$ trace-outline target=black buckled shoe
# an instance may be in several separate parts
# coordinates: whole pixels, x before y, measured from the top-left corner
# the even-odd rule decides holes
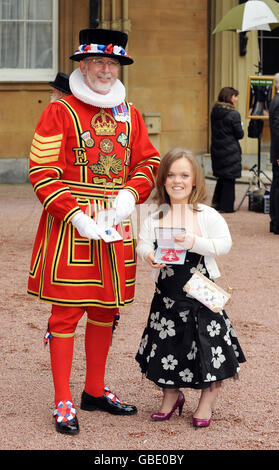
[[[57,408],[54,412],[54,416],[56,419],[56,430],[61,433],[70,435],[74,435],[79,433],[79,426],[78,421],[76,415],[76,411],[73,407],[73,404],[69,401],[59,401]]]
[[[95,397],[83,391],[81,399],[81,404],[80,406],[82,410],[90,411],[99,410],[106,411],[112,414],[119,415],[131,415],[137,413],[137,408],[133,405],[123,403],[118,399],[116,395],[111,392],[108,388],[105,388],[105,391],[102,397]]]

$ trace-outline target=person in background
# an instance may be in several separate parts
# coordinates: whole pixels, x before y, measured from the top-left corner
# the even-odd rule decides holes
[[[66,73],[58,72],[56,76],[54,81],[49,82],[49,84],[52,88],[52,90],[50,90],[50,101],[51,103],[72,94],[72,93],[69,86],[69,77]]]
[[[273,232],[275,234],[279,234],[279,72],[274,75],[275,81],[276,93],[272,100],[270,104],[269,111],[270,136],[271,140],[270,153],[270,160],[272,164],[272,182],[270,192],[270,232]]]
[[[34,244],[27,292],[40,300],[53,304],[44,341],[49,342],[51,363],[55,394],[54,398],[56,430],[61,433],[76,434],[80,431],[70,386],[75,330],[80,319],[87,313],[85,337],[86,365],[85,383],[81,398],[81,409],[89,411],[99,410],[118,415],[131,415],[137,412],[136,406],[124,403],[105,385],[105,368],[113,330],[119,319],[119,309],[134,301],[136,266],[136,250],[130,218],[136,204],[144,203],[152,191],[160,159],[159,154],[149,140],[147,129],[140,113],[133,105],[125,101],[125,87],[118,78],[121,66],[133,64],[133,60],[125,51],[128,35],[122,31],[99,29],[85,29],[80,32],[80,45],[71,58],[81,65],[70,75],[70,87],[72,95],[49,104],[40,118],[35,130],[30,155],[30,180],[38,198],[44,207]],[[98,218],[108,219],[108,226],[120,232],[122,239],[108,244],[103,240]]]
[[[244,132],[242,127],[240,114],[235,108],[239,94],[238,90],[231,87],[224,87],[221,90],[211,112],[211,158],[213,175],[217,178],[217,181],[212,201],[213,206],[220,212],[229,213],[234,212],[235,192],[235,179],[241,177],[242,165],[242,151],[239,142],[244,136]]]
[[[158,412],[152,413],[151,418],[155,421],[168,420],[177,408],[180,416],[186,399],[180,388],[200,389],[200,399],[192,420],[194,427],[205,427],[209,426],[214,406],[222,381],[238,375],[240,362],[244,362],[245,358],[227,314],[224,310],[217,314],[186,293],[184,287],[197,267],[202,274],[213,279],[220,276],[215,259],[215,248],[218,255],[229,253],[232,243],[228,226],[224,218],[215,209],[204,204],[206,197],[205,180],[199,163],[188,150],[176,148],[167,153],[162,160],[157,175],[155,199],[159,209],[147,217],[140,229],[137,251],[143,260],[157,273],[155,291],[150,310],[150,314],[145,327],[136,357],[142,373],[162,389],[163,395],[162,403]],[[175,264],[161,265],[156,262],[154,252],[156,245],[155,233],[157,227],[171,227],[178,229],[187,229],[184,235],[174,235],[174,240],[182,249],[187,250],[184,264]]]

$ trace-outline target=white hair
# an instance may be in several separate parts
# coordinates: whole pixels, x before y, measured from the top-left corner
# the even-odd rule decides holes
[[[279,72],[274,75],[275,83],[276,88],[279,88]]]

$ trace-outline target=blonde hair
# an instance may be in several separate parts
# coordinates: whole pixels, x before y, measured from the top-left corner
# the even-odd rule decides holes
[[[206,201],[207,195],[205,179],[203,171],[197,159],[193,155],[191,151],[178,148],[174,148],[164,155],[159,166],[156,182],[154,198],[158,205],[166,204],[170,205],[170,199],[165,189],[165,184],[168,173],[172,164],[177,160],[181,158],[187,159],[191,164],[193,172],[193,177],[194,185],[191,194],[190,194],[188,203],[193,205],[193,209],[197,210],[198,204]]]

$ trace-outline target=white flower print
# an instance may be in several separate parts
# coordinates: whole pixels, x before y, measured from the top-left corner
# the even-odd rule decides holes
[[[138,354],[143,354],[145,348],[147,344],[148,338],[148,334],[146,334],[144,338],[142,338],[139,348],[138,352],[140,353]]]
[[[205,382],[209,382],[218,380],[217,379],[216,376],[212,376],[209,372],[206,377]]]
[[[236,334],[230,322],[229,318],[228,318],[224,320],[226,321],[225,322],[230,335],[234,337],[236,337]]]
[[[215,348],[213,346],[211,349],[212,353],[212,357],[213,367],[219,369],[221,365],[226,359],[224,355],[222,353],[222,348],[219,346]]]
[[[179,372],[179,376],[180,375],[182,380],[185,382],[192,382],[193,377],[193,373],[190,371],[191,370],[187,368],[183,371]]]
[[[165,317],[162,317],[161,322],[157,324],[157,331],[160,331],[159,336],[161,339],[165,339],[168,335],[171,336],[175,336],[174,323],[172,320],[168,320],[168,322]]]
[[[230,336],[230,332],[228,329],[225,336],[224,335],[224,339],[230,347],[231,343],[232,345]]]
[[[196,270],[197,269],[200,273],[205,274],[206,274],[206,270],[202,264],[200,264],[196,267],[194,267],[190,269],[190,273],[194,274]]]
[[[202,274],[206,274],[206,270],[204,266],[201,264],[200,263],[197,267],[197,268]]]
[[[170,277],[174,275],[174,269],[169,266],[166,267],[161,269],[161,278],[164,279],[166,278],[166,276]]]
[[[207,326],[207,331],[208,331],[210,336],[213,337],[220,334],[221,325],[214,320],[212,321],[211,321],[210,325]]]
[[[167,309],[171,308],[175,302],[175,301],[167,297],[163,297],[163,300]]]
[[[154,357],[155,355],[156,350],[157,346],[156,344],[153,344],[152,347],[150,354],[150,355],[147,356],[146,361],[149,363],[151,357]]]
[[[187,311],[179,312],[179,315],[182,319],[184,323],[185,322],[186,323],[188,319],[188,313],[189,315],[190,310],[185,310]]]
[[[154,344],[152,344],[152,348],[150,353],[150,357],[154,357],[155,356],[156,348],[157,350],[157,346],[154,342]]]
[[[159,318],[159,312],[154,313],[152,312],[150,316],[151,319],[150,324],[150,328],[154,328],[156,330]]]
[[[187,358],[190,360],[195,359],[197,351],[198,350],[196,346],[196,342],[194,341],[192,342],[191,351],[187,354]]]
[[[237,336],[232,326],[231,325],[230,334],[231,336],[236,338]]]
[[[161,359],[162,365],[163,363],[163,368],[166,370],[171,369],[169,370],[174,370],[178,363],[177,358],[176,360],[172,354],[170,354],[166,357],[164,357]]]
[[[155,287],[155,291],[157,294],[161,294],[161,292],[157,286]]]
[[[240,356],[239,355],[239,352],[237,351],[237,347],[234,343],[233,346],[233,347],[236,357]]]
[[[174,382],[170,380],[166,381],[164,380],[166,379],[161,378],[157,381],[160,383],[168,385],[174,385]]]
[[[226,318],[225,321],[228,331],[229,329],[230,331],[231,325],[229,318]]]

